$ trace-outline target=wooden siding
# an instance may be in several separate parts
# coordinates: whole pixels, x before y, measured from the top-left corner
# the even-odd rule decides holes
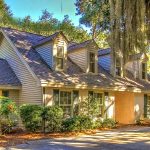
[[[64,68],[63,66],[65,72],[67,68],[67,45],[68,47],[67,42],[64,37],[60,34],[59,37],[58,35],[54,41],[53,50],[53,55],[54,65],[53,65],[56,70],[57,70],[56,67],[55,59],[57,54],[57,47],[61,46],[64,47]]]
[[[53,49],[52,42],[48,42],[50,43],[47,43],[36,48],[37,51],[41,56],[46,63],[53,69]]]
[[[126,69],[132,73],[135,78],[139,78],[140,76],[139,77],[139,72],[140,68],[139,67],[139,61],[134,61],[132,62],[128,62],[125,66]]]
[[[22,88],[21,92],[20,99],[19,103],[22,104],[26,103],[35,104],[41,104],[42,102],[42,92],[41,88],[38,84],[34,77],[32,75],[18,56],[7,40],[4,38],[1,44],[0,49],[0,58],[6,59],[9,64],[17,76],[19,80],[20,80],[22,84]]]
[[[15,101],[16,104],[19,105],[20,93],[20,91],[18,90],[9,90],[9,98]]]
[[[106,70],[110,72],[111,68],[111,58],[110,53],[109,55],[99,56],[98,61],[99,65],[100,65]]]
[[[85,72],[87,72],[87,50],[85,49],[79,49],[75,51],[69,53],[68,55],[74,63],[75,63]]]

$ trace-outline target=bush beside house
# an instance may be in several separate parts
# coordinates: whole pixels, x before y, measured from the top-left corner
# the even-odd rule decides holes
[[[102,121],[99,117],[95,117],[98,116],[98,106],[94,100],[93,103],[90,99],[89,104],[91,105],[87,105],[85,102],[82,110],[87,110],[87,111],[76,114],[73,116],[69,118],[64,118],[63,115],[63,111],[61,107],[57,106],[50,106],[46,107],[37,105],[32,105],[30,104],[26,105],[22,105],[18,112],[16,104],[11,99],[4,97],[0,97],[0,131],[4,133],[5,132],[11,132],[11,131],[18,123],[19,114],[20,116],[23,124],[26,130],[30,132],[48,132],[73,131],[82,131],[90,129],[102,128],[112,128],[116,126],[116,124],[114,120],[110,119],[105,119]]]
[[[17,126],[18,122],[18,113],[16,104],[13,102],[14,101],[10,99],[5,97],[0,97],[0,133],[12,132],[11,131],[14,126]]]

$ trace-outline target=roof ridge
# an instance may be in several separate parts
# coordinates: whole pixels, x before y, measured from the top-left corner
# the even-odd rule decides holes
[[[85,43],[89,41],[92,41],[94,39],[91,39],[78,43],[73,44],[68,47],[71,47],[75,45],[79,45]]]
[[[43,38],[37,41],[41,41],[52,36],[56,34],[61,33],[61,31],[58,31],[48,36],[46,36]]]
[[[18,29],[7,27],[0,27],[0,28],[4,29],[8,30],[6,29],[10,30],[14,30],[20,32],[31,34],[45,37],[47,36],[39,34],[38,33],[34,33],[27,31],[20,30]]]

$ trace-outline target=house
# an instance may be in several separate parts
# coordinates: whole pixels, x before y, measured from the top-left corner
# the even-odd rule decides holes
[[[121,123],[129,124],[134,122],[141,117],[149,117],[150,107],[149,108],[150,100],[150,86],[146,70],[146,64],[147,58],[145,54],[138,54],[131,57],[131,61],[125,65],[129,73],[127,77],[121,77],[122,66],[119,59],[115,66],[110,65],[113,60],[110,53],[111,49],[104,50],[100,50],[94,40],[89,40],[82,43],[70,43],[62,32],[57,32],[52,35],[47,37],[36,34],[20,31],[8,28],[1,28],[0,33],[0,95],[7,96],[13,99],[18,105],[25,104],[36,104],[48,106],[56,104],[62,107],[65,115],[73,116],[75,105],[84,100],[89,96],[91,96],[98,99],[100,103],[100,113],[101,117],[113,118]],[[115,75],[111,72],[115,70]]]

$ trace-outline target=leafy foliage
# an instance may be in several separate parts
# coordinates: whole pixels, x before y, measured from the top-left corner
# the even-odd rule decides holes
[[[100,111],[99,101],[97,99],[90,97],[88,98],[84,99],[86,100],[81,101],[79,105],[80,105],[80,114],[88,116],[92,118],[99,117]]]
[[[46,123],[46,126],[45,127],[48,132],[56,132],[61,130],[61,128],[63,117],[63,110],[58,106],[48,106],[50,107],[45,107],[42,113],[42,117],[43,121],[47,122]]]
[[[80,131],[90,129],[92,128],[92,119],[91,121],[90,117],[86,116],[74,116],[74,117],[66,119],[67,120],[64,120],[62,125],[63,131]]]
[[[11,132],[12,128],[13,127],[17,125],[18,121],[18,116],[16,104],[13,102],[14,101],[6,97],[0,97],[0,129],[3,133],[7,132]]]
[[[36,105],[31,105],[27,104],[29,105],[24,105],[20,107],[20,114],[22,121],[25,126],[25,128],[29,131],[33,132],[38,131],[42,129],[42,117],[41,117],[43,109],[42,106]]]
[[[117,123],[112,119],[104,119],[102,123],[102,127],[105,128],[115,128]]]

